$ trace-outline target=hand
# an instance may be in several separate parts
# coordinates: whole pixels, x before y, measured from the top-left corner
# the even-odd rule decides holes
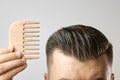
[[[0,80],[12,80],[13,77],[18,73],[25,69],[27,65],[26,66],[26,62],[25,58],[23,58],[21,53],[19,52],[15,53],[13,52],[13,48],[5,49],[7,48],[3,48],[1,49],[0,50]]]

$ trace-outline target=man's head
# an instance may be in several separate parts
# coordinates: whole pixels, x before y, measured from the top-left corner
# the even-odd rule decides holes
[[[52,34],[48,40],[46,47],[47,62],[48,68],[48,75],[46,76],[46,80],[111,80],[111,72],[113,56],[112,46],[107,39],[101,32],[96,29],[89,26],[81,25],[73,25],[75,26],[71,26],[63,28]]]

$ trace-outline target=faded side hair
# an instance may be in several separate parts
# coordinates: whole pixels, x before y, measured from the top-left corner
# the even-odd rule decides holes
[[[85,61],[91,59],[95,59],[99,57],[104,54],[106,54],[108,58],[109,63],[112,64],[113,57],[113,53],[112,46],[109,42],[107,38],[105,37],[103,33],[96,29],[92,27],[83,25],[72,25],[74,26],[65,27],[57,31],[51,35],[47,42],[46,49],[47,61],[49,64],[49,60],[50,56],[54,53],[53,52],[56,48],[61,50],[65,53],[63,54],[74,57],[79,60],[81,61]]]

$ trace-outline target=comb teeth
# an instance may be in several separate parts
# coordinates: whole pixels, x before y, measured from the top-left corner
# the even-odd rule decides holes
[[[37,28],[41,28],[38,26],[24,26],[23,29],[28,29]]]
[[[23,46],[39,46],[39,44],[23,44]]]
[[[37,56],[23,56],[28,60],[35,59],[39,59],[39,57]]]
[[[23,42],[37,42],[41,40],[32,40],[28,39],[30,40],[24,39]]]
[[[41,24],[39,22],[31,21],[23,21],[19,22],[24,25],[22,26],[26,25],[31,24]]]
[[[41,31],[35,30],[27,30],[23,31],[23,33],[39,33]]]
[[[39,54],[39,52],[24,52],[24,54]]]
[[[23,35],[24,38],[27,37],[25,38],[30,37],[41,37],[38,35],[34,35],[30,34],[32,35]]]
[[[41,41],[37,38],[41,37],[39,35],[40,31],[38,29],[41,27],[37,26],[24,26],[23,31],[23,51],[25,55],[26,55],[30,54],[28,55],[33,54],[39,54],[39,51],[37,50],[41,50],[37,47],[39,47],[39,43],[37,42]],[[36,59],[39,57],[35,56],[27,56],[29,57],[26,56],[27,59]],[[30,21],[30,23],[31,23],[31,22]]]
[[[40,39],[39,41],[40,36],[39,33],[40,33],[39,29],[40,27],[36,25],[33,24],[39,24],[39,22],[29,21],[18,21],[14,23],[13,23],[10,28],[9,37],[9,45],[14,47],[15,48],[15,52],[20,51],[18,52],[22,52],[25,56],[23,56],[27,59],[38,59],[38,56],[33,56],[33,54],[39,54],[39,49],[40,51],[39,46],[40,46],[39,43]],[[30,55],[32,56],[29,56]]]
[[[39,50],[39,48],[23,48],[23,50]]]

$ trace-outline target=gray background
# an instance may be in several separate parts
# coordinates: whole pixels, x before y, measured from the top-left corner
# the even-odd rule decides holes
[[[28,61],[28,66],[26,70],[19,74],[13,79],[16,80],[43,80],[43,73],[47,71],[46,69],[46,65],[45,48],[46,42],[48,38],[53,32],[62,27],[77,24],[81,24],[90,25],[95,27],[103,32],[108,38],[113,45],[114,47],[114,59],[113,72],[114,72],[116,76],[116,80],[119,80],[120,78],[120,61],[119,63],[120,57],[119,51],[120,53],[120,32],[119,28],[120,22],[120,0],[0,0],[0,48],[9,46],[8,45],[8,33],[9,27],[11,23],[17,20],[32,20],[41,22],[40,26],[41,26],[40,30],[41,30],[40,36],[41,34],[40,41],[41,39],[40,46],[40,59],[38,60],[34,60]]]

